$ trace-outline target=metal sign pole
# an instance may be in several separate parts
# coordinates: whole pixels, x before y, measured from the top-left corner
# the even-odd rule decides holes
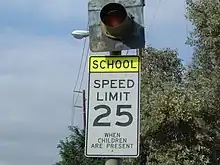
[[[106,165],[122,165],[120,159],[108,159],[105,164]]]

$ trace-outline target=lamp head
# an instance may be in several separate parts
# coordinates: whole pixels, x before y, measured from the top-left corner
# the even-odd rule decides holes
[[[72,34],[74,38],[79,39],[81,39],[89,36],[89,31],[83,30],[75,30],[70,34]]]

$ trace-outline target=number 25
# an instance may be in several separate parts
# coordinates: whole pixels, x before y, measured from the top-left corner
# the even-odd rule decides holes
[[[126,116],[128,117],[128,121],[124,123],[117,121],[115,124],[119,126],[124,127],[128,126],[133,122],[133,118],[132,114],[126,111],[122,111],[122,109],[129,108],[131,108],[131,105],[117,105],[116,115],[119,116]],[[109,106],[105,105],[99,105],[93,108],[96,110],[102,109],[106,109],[107,111],[107,112],[100,115],[96,117],[93,123],[93,126],[109,126],[112,124],[109,122],[98,122],[103,118],[108,117],[111,113],[111,108]]]

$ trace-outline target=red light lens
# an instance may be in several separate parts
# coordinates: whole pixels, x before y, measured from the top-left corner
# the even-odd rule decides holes
[[[111,11],[111,13],[110,11],[106,17],[106,22],[107,26],[115,27],[120,25],[122,22],[123,24],[123,22],[125,18],[124,19],[124,14],[122,12],[118,11]]]
[[[125,9],[121,4],[115,3],[110,3],[103,7],[103,8],[100,13],[100,16],[103,23],[107,26],[112,27],[116,27],[121,25],[125,20],[127,16],[127,13]]]

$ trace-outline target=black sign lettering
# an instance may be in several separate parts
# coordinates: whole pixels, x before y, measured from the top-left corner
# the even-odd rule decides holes
[[[104,87],[107,86],[109,84],[109,80],[102,80],[102,88],[106,88]]]
[[[126,92],[106,92],[102,93],[98,92],[96,94],[96,100],[99,101],[128,101],[130,93],[131,92],[124,91]]]
[[[125,68],[129,68],[129,61],[127,60],[126,59],[123,63],[123,67]]]
[[[116,132],[112,133],[104,133],[104,136],[107,137],[112,137],[116,138],[117,137],[121,137],[121,134],[119,133],[114,133]]]
[[[92,144],[91,147],[92,148],[103,148],[102,144],[103,145],[104,144],[98,143],[94,143],[96,144]]]
[[[114,149],[112,150],[117,149],[122,149],[133,148],[135,144],[129,143],[128,138],[123,137],[122,138],[121,133],[114,132],[112,133],[104,133],[104,136],[102,137],[97,138],[97,142],[91,145],[91,148],[101,148]]]
[[[131,68],[136,68],[138,67],[134,66],[134,63],[132,59],[131,62]]]
[[[134,86],[134,81],[132,79],[128,79],[130,80],[127,80],[127,88],[133,88]]]
[[[112,79],[110,80],[94,80],[94,88],[133,88],[135,84],[133,80],[131,79]]]
[[[93,68],[96,69],[98,68],[98,63],[97,65],[98,61],[96,60],[94,60],[93,63]]]
[[[101,121],[101,119],[109,116],[111,112],[111,110],[108,106],[104,105],[99,105],[93,108],[96,110],[103,109],[107,110],[106,113],[104,113],[98,116],[97,117],[94,121],[93,124],[93,126],[110,126],[110,123],[108,122],[103,123],[105,122],[99,122],[100,119]]]
[[[100,80],[94,80],[94,85],[95,83],[94,88],[100,88],[101,84],[100,86]]]
[[[133,144],[116,144],[108,143],[107,145],[106,143],[106,148],[115,149],[120,149],[133,148]]]
[[[111,91],[109,94],[109,101],[110,101],[118,100],[118,96],[116,91],[114,94],[113,94]]]
[[[105,60],[101,60],[100,64],[100,68],[105,69],[105,67],[101,64],[107,62]]]
[[[116,103],[116,109],[112,110],[108,105],[102,103],[98,105],[94,107],[95,112],[96,111],[101,109],[105,109],[107,111],[104,113],[99,114],[94,120],[93,125],[94,126],[99,126],[104,127],[102,126],[108,127],[112,124],[116,125],[120,127],[126,127],[132,124],[133,120],[133,115],[129,112],[132,107],[131,105],[117,105]],[[111,101],[119,102],[123,101],[124,102],[128,102],[130,97],[130,91],[126,91],[129,87],[129,89],[134,87],[135,85],[134,81],[131,79],[117,79],[107,80],[103,79],[105,80],[94,80],[94,88],[124,88],[125,90],[125,91],[122,91],[118,90],[121,92],[115,91],[105,91],[107,90],[100,91],[95,93],[96,98],[96,101],[101,102],[107,102]],[[105,122],[100,122],[101,119],[106,118],[110,115],[114,115],[119,116],[117,117],[123,116],[127,118],[127,122],[123,122],[119,120],[115,121],[115,123]],[[111,114],[113,110],[114,114]]]
[[[117,109],[116,115],[119,116],[124,116],[128,117],[128,121],[124,123],[123,123],[119,121],[116,122],[116,125],[123,127],[129,126],[133,121],[133,116],[131,115],[132,114],[126,111],[122,111],[122,109],[130,109],[131,107],[131,105],[119,105],[118,104]]]
[[[127,69],[134,70],[138,71],[138,63],[137,59],[107,59],[103,58],[105,59],[93,59],[91,63],[91,67],[96,70],[98,71],[103,70],[108,70],[106,69],[112,70],[112,69],[116,71],[116,70],[120,71],[121,69],[123,70]]]
[[[124,84],[125,80],[119,80],[119,88],[126,88],[126,86]]]
[[[100,138],[99,137],[98,142],[105,143],[127,143],[127,138],[119,138],[115,137],[117,138]]]
[[[111,65],[111,68],[114,68],[114,61],[112,60],[108,60],[107,62],[107,66],[109,69]]]
[[[122,64],[120,60],[117,60],[115,63],[115,67],[118,69],[120,69]]]
[[[96,94],[97,101],[103,101],[103,98],[100,98],[100,93],[98,91]]]
[[[117,81],[118,80],[111,80],[110,87],[113,88],[117,88],[117,83],[116,85]]]
[[[128,101],[128,95],[131,93],[129,92],[123,92],[125,95],[125,101]]]
[[[128,119],[128,121],[124,123],[119,121],[116,121],[115,125],[122,127],[126,127],[130,125],[133,121],[133,117],[131,113],[124,110],[123,112],[122,109],[130,109],[133,107],[130,105],[117,105],[116,116],[126,116]],[[98,122],[103,118],[108,117],[111,113],[111,108],[109,106],[105,105],[99,105],[94,107],[94,110],[98,110],[103,109],[107,110],[107,112],[101,114],[96,117],[93,123],[93,126],[111,126],[111,123],[109,122]]]

